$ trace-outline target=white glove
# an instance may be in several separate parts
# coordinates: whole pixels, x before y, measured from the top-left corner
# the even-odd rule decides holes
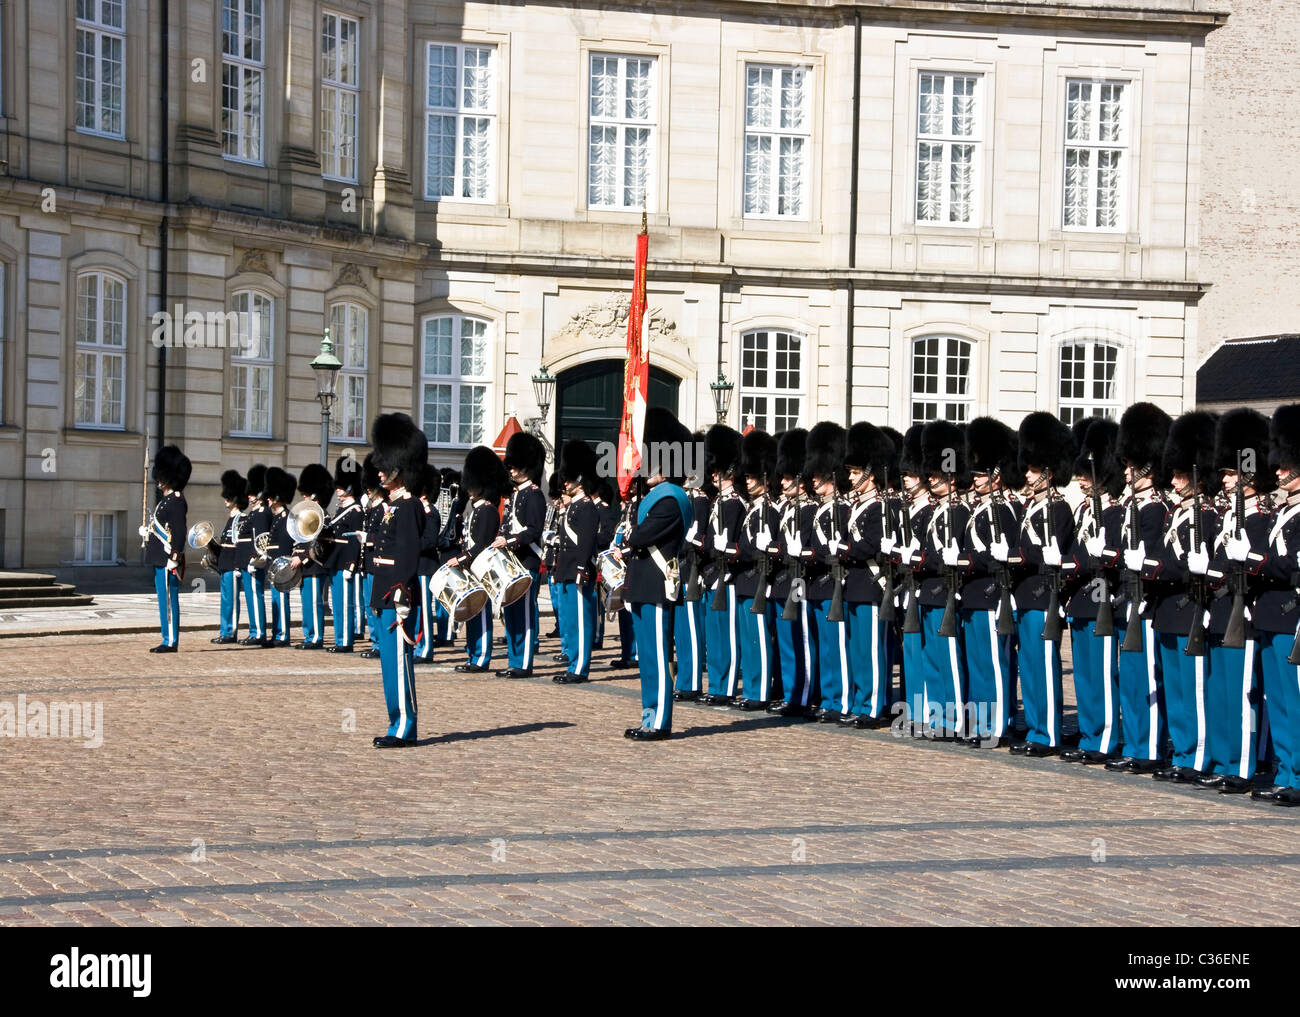
[[[771,543],[771,535],[766,529],[757,534],[754,541],[755,547],[759,552],[765,552]]]
[[[1209,556],[1203,544],[1199,550],[1190,551],[1188,555],[1188,568],[1191,573],[1197,575],[1206,575],[1209,565]]]
[[[800,532],[796,532],[789,538],[789,551],[792,556],[798,557],[802,552],[802,541]]]
[[[1249,539],[1243,537],[1239,539],[1232,536],[1228,536],[1225,541],[1225,551],[1229,559],[1239,562],[1244,562],[1248,559],[1250,547]]]
[[[1042,554],[1043,563],[1050,567],[1059,567],[1062,563],[1062,555],[1058,546],[1053,542],[1044,543]]]
[[[358,531],[357,536],[359,542],[363,545],[365,544],[368,537],[367,531],[361,530],[363,531]]]
[[[179,563],[178,561],[169,559],[166,565],[166,569],[169,571],[176,572],[178,571]]]
[[[960,553],[957,547],[949,545],[944,547],[942,554],[943,563],[947,566],[954,567],[958,564]]]
[[[920,543],[914,539],[903,547],[901,554],[903,563],[911,563],[920,551]]]
[[[837,556],[839,554],[841,547],[839,540],[831,539],[827,545],[829,553],[833,556]]]
[[[1105,543],[1104,539],[1100,536],[1095,536],[1088,539],[1085,543],[1085,547],[1089,556],[1093,558],[1100,559],[1104,557]]]
[[[727,547],[727,541],[725,535],[718,534],[714,536],[713,541],[715,550],[720,551],[725,551]]]
[[[887,556],[891,555],[896,545],[896,541],[892,537],[884,536],[880,542],[880,547],[881,553]]]
[[[684,538],[688,542],[693,540],[697,532],[698,526],[698,522],[693,522],[687,531]]]
[[[138,534],[143,538],[148,536],[149,532],[150,532],[148,527],[144,525],[140,525],[137,530]]]
[[[1008,561],[1010,548],[1005,539],[1003,538],[993,542],[990,546],[990,553],[995,560],[1004,563]]]
[[[1144,566],[1145,556],[1144,545],[1140,544],[1137,549],[1125,549],[1124,554],[1125,567],[1131,571],[1136,572],[1140,572]]]

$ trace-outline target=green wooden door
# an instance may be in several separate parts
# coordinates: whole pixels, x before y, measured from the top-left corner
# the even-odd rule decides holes
[[[567,440],[577,438],[593,443],[615,440],[621,420],[623,404],[624,360],[609,359],[583,364],[558,375],[556,392],[557,449]],[[678,390],[681,379],[651,364],[649,390],[649,405],[663,407],[676,414],[678,410]]]

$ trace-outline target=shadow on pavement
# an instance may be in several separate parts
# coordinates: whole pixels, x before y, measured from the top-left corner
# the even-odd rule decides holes
[[[506,727],[465,732],[453,732],[436,737],[416,740],[417,747],[468,740],[474,740],[493,737],[525,734],[547,729],[557,729],[575,727],[574,722],[557,722],[536,723]]]
[[[807,719],[795,717],[768,716],[743,720],[732,723],[709,726],[696,726],[674,733],[674,739],[738,732],[759,729],[784,727],[807,724]]]

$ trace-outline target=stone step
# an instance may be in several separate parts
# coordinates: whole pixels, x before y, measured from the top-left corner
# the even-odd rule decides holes
[[[44,611],[68,607],[86,607],[94,604],[94,597],[84,594],[70,593],[56,598],[46,597],[14,596],[0,596],[0,611],[7,611],[25,608],[38,608]]]
[[[54,585],[56,577],[50,574],[31,572],[0,572],[0,591],[15,587],[26,588]]]

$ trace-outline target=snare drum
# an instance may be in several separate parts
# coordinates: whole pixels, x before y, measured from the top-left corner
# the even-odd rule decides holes
[[[600,580],[606,589],[606,611],[611,612],[620,610],[623,605],[622,595],[626,576],[626,565],[617,555],[615,551],[611,549],[599,553],[597,557]]]
[[[288,592],[298,587],[301,583],[301,567],[293,565],[291,556],[279,556],[272,561],[268,574],[272,585],[277,591]]]
[[[430,590],[436,600],[456,623],[464,622],[482,611],[488,600],[488,595],[484,588],[451,562],[447,562],[440,567],[430,579]]]
[[[532,580],[531,574],[523,567],[512,552],[496,548],[486,548],[470,563],[470,571],[483,585],[493,602],[494,608],[498,611],[525,595],[531,586]]]

